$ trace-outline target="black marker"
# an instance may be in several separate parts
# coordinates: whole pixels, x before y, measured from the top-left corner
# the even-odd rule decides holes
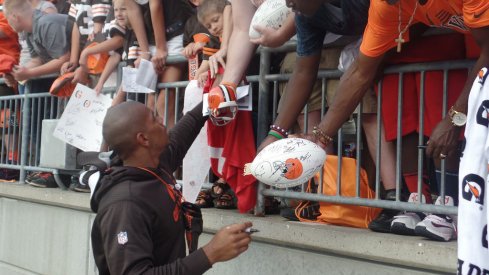
[[[243,231],[246,233],[250,234],[250,235],[257,232],[261,232],[258,230],[250,227],[248,228],[247,228]]]

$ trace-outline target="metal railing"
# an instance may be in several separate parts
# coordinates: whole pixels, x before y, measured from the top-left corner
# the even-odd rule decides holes
[[[15,113],[22,109],[20,117],[14,116],[13,120],[14,124],[20,121],[20,127],[9,127],[4,123],[1,128],[2,138],[2,145],[0,161],[0,168],[16,169],[20,171],[20,182],[24,182],[27,171],[38,171],[53,172],[60,188],[65,188],[59,177],[60,170],[51,168],[39,167],[39,159],[41,119],[59,118],[67,100],[57,99],[46,93],[32,94],[28,83],[24,95],[20,95],[0,97],[0,109],[13,108]],[[297,192],[290,190],[280,190],[273,188],[265,188],[264,184],[259,184],[255,214],[264,214],[264,196],[273,196],[283,198],[327,202],[415,211],[419,211],[450,214],[457,214],[457,208],[453,207],[422,204],[413,204],[400,201],[401,179],[401,151],[402,141],[401,137],[402,125],[398,122],[398,131],[396,181],[397,192],[396,201],[390,201],[380,200],[378,195],[380,190],[380,145],[381,129],[377,128],[377,150],[375,158],[378,164],[375,170],[375,190],[377,195],[375,199],[365,199],[359,197],[359,175],[362,162],[359,151],[357,157],[358,168],[356,174],[356,187],[357,193],[355,197],[345,197],[338,194],[331,196],[321,195],[321,188],[318,194],[306,193],[303,188],[302,192]],[[295,49],[292,44],[277,50],[264,48],[259,50],[260,60],[260,73],[256,76],[248,76],[247,81],[258,83],[258,101],[257,146],[266,137],[270,123],[277,116],[278,84],[289,80],[290,74],[270,74],[271,54],[275,51],[289,51]],[[421,72],[421,99],[424,94],[424,71],[440,70],[444,72],[444,89],[443,110],[446,114],[446,102],[448,70],[470,68],[473,64],[472,60],[455,61],[393,66],[386,69],[385,73],[392,73],[400,75],[399,94],[402,95],[402,76],[406,72]],[[167,123],[168,93],[169,89],[175,88],[175,120],[179,119],[179,95],[187,85],[188,81],[169,83],[159,83],[157,88],[167,90],[164,119]],[[342,73],[337,70],[320,70],[318,77],[322,83],[322,106],[321,115],[325,113],[325,100],[327,89],[327,81],[340,78]],[[421,194],[421,172],[423,165],[423,150],[418,150],[418,193]],[[361,150],[361,133],[362,116],[356,116],[357,134],[356,138],[357,150]],[[9,161],[5,154],[9,146],[17,151],[20,156],[20,161]],[[344,135],[340,129],[337,141],[339,160],[342,156],[341,144]],[[167,64],[186,62],[184,57],[169,57]],[[423,125],[420,124],[419,145],[423,143]],[[440,196],[445,196],[444,188],[445,181],[442,176]],[[382,83],[379,83],[378,102],[382,100]],[[104,89],[104,93],[114,94],[116,87]],[[342,183],[338,175],[337,185],[339,191]],[[424,109],[420,107],[420,117],[424,117]],[[269,99],[273,100],[272,109],[269,109]],[[402,117],[402,108],[399,108],[398,118]],[[442,161],[442,175],[445,175],[445,167]],[[381,113],[381,104],[378,104],[377,113]],[[305,120],[307,121],[307,106],[305,106]],[[379,126],[381,116],[377,115],[377,122]],[[338,170],[341,171],[341,162],[338,162]],[[402,106],[402,96],[397,103]],[[119,73],[118,86],[122,76]],[[0,85],[4,82],[0,77]]]

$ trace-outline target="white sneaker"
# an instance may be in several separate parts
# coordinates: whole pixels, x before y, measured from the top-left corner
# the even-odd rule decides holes
[[[420,236],[439,241],[446,241],[455,240],[457,237],[457,229],[456,224],[455,217],[451,217],[446,215],[440,215],[432,214],[427,216],[424,220],[418,223],[415,228],[415,233]],[[453,199],[449,196],[445,196],[445,205],[450,206],[454,206]],[[434,205],[442,205],[441,201],[441,197],[438,197]]]
[[[405,211],[403,214],[395,216],[391,224],[391,232],[395,234],[404,235],[415,235],[415,228],[418,223],[425,217],[425,214],[418,212],[409,212]],[[418,193],[411,193],[409,197],[408,202],[414,203],[418,203],[420,202],[419,198]],[[421,194],[421,203],[426,203],[426,200],[423,194]]]

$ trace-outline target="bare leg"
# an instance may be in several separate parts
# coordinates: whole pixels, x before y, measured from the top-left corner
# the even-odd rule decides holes
[[[156,107],[157,112],[164,120],[168,129],[172,128],[175,123],[175,106],[176,94],[175,89],[161,89],[157,100]],[[181,64],[176,65],[167,66],[160,79],[160,82],[166,83],[171,82],[175,82],[181,80],[183,69]],[[165,101],[168,96],[168,101],[167,116],[165,119]],[[165,92],[168,91],[168,94]]]
[[[233,22],[233,29],[228,48],[226,68],[223,77],[223,81],[238,84],[241,80],[255,51],[256,45],[249,41],[249,27],[253,16],[257,8],[250,1],[246,0],[244,1],[233,1],[233,9],[240,12],[232,12]]]
[[[381,138],[380,145],[381,143],[380,168],[380,175],[385,190],[391,190],[396,188],[395,182],[396,160],[396,156],[395,147],[392,142],[387,142],[385,139],[383,127],[382,126],[381,133]],[[363,114],[363,128],[365,132],[367,144],[370,153],[375,162],[376,158],[377,138],[377,114]]]

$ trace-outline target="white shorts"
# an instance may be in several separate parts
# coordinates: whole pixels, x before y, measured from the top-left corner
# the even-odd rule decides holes
[[[183,48],[183,34],[175,37],[166,42],[168,43],[167,44],[168,56],[177,55],[181,55]],[[152,45],[149,48],[151,55],[154,56],[156,52],[156,46]]]

